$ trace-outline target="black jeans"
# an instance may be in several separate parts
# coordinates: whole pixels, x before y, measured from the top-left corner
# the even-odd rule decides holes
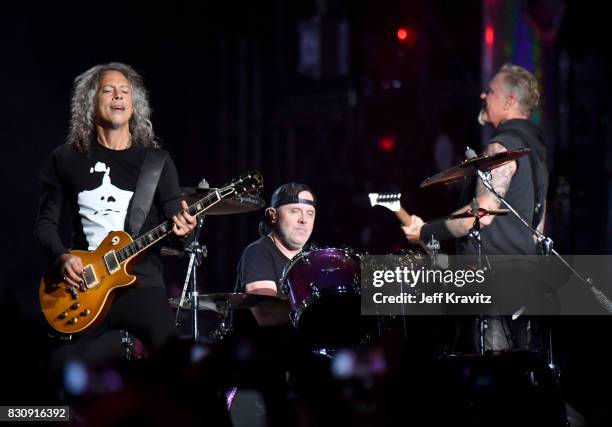
[[[116,290],[117,294],[105,318],[98,326],[82,335],[75,335],[72,340],[55,348],[51,356],[52,369],[59,369],[65,361],[71,358],[76,358],[87,364],[99,364],[107,362],[120,354],[120,341],[118,330],[123,330],[132,334],[141,341],[150,353],[159,352],[168,341],[177,337],[178,333],[174,321],[172,310],[169,305],[166,289],[161,287],[140,287],[136,285]],[[116,339],[117,347],[108,344]]]

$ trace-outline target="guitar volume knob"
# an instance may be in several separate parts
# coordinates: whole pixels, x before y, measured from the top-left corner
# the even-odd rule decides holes
[[[61,313],[57,316],[59,320],[60,319],[64,319],[67,318],[68,314],[67,312],[63,312]]]
[[[80,304],[79,303],[75,303],[69,307],[73,310],[76,310],[80,308]]]
[[[91,310],[90,309],[86,309],[84,310],[79,314],[84,317],[85,317],[91,314]]]
[[[78,318],[76,317],[74,317],[72,318],[67,322],[71,325],[75,325],[78,321]]]

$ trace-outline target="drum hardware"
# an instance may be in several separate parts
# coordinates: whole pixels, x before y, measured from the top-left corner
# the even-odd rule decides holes
[[[476,217],[481,218],[485,216],[493,215],[498,216],[503,216],[508,214],[511,211],[507,209],[493,210],[489,210],[482,208],[473,209],[471,206],[470,208],[463,212],[452,214],[442,219],[447,219],[451,220],[456,219]]]
[[[320,293],[319,290],[315,284],[316,283],[311,282],[310,284],[309,282],[309,287],[312,292],[312,294],[309,300],[312,299],[313,301],[319,298],[320,297]]]
[[[179,309],[198,310],[208,310],[213,311],[219,315],[220,322],[216,329],[209,333],[209,338],[214,341],[222,339],[233,330],[232,318],[231,314],[233,310],[240,309],[249,309],[255,307],[277,303],[280,299],[273,296],[253,294],[237,293],[214,293],[210,294],[199,294],[194,297],[190,295],[183,301],[179,298],[173,298],[169,299],[171,307]]]
[[[134,350],[135,344],[134,340],[126,330],[120,330],[121,344],[121,353],[122,357],[126,360],[132,360],[134,357]]]
[[[164,257],[169,256],[175,256],[181,258],[185,255],[185,251],[184,251],[169,247],[161,247],[160,250],[160,255]]]
[[[527,148],[513,150],[477,157],[471,157],[475,156],[475,152],[468,147],[466,151],[466,157],[471,150],[471,152],[470,158],[466,159],[459,165],[446,170],[426,179],[420,184],[420,188],[424,188],[434,184],[440,184],[438,183],[448,184],[460,179],[479,174],[477,171],[490,174],[490,170],[508,163],[528,154],[531,150]]]
[[[199,294],[195,300],[197,300],[195,307],[199,310],[209,310],[214,311],[220,314],[227,310],[248,309],[255,307],[277,303],[281,300],[277,297],[268,295],[258,294],[234,293],[213,293],[209,294]],[[188,309],[192,309],[194,305],[192,298],[187,298],[182,304],[181,308]],[[170,298],[170,305],[174,308],[178,308],[181,303],[180,298]]]
[[[440,245],[439,241],[434,238],[432,235],[429,241],[426,245],[427,253],[430,258],[432,268],[441,269],[445,270],[449,267],[448,255],[440,253]]]
[[[607,312],[612,313],[612,302],[595,286],[592,278],[583,276],[575,269],[554,249],[552,239],[543,234],[512,207],[506,199],[496,191],[491,182],[492,180],[491,170],[528,154],[531,150],[527,148],[502,152],[478,157],[473,149],[468,146],[465,152],[466,158],[461,164],[439,173],[425,180],[420,184],[421,188],[440,183],[448,184],[462,178],[476,175],[487,189],[500,200],[502,205],[506,207],[533,235],[538,243],[544,248],[544,255],[548,256],[555,255],[578,280],[588,287],[597,301]],[[479,220],[481,216],[479,207],[475,205],[470,207],[475,219],[470,235],[477,240],[479,251],[479,263],[481,262],[480,225]],[[552,345],[549,345],[549,366],[556,371],[555,364],[552,357]],[[479,325],[481,336],[486,325],[483,320]],[[481,350],[483,346],[481,341]]]
[[[492,178],[489,170],[502,164],[491,167],[488,167],[488,163],[474,160],[481,159],[477,157],[468,161],[474,161],[472,168],[478,176],[485,187],[495,195],[523,225],[533,234],[537,241],[546,251],[545,256],[555,255],[570,271],[575,276],[584,284],[589,286],[591,292],[599,303],[607,312],[612,313],[612,303],[600,290],[595,287],[593,279],[582,275],[567,262],[553,247],[553,240],[541,233],[534,227],[517,211],[508,203],[508,201],[495,190],[491,182]],[[508,158],[512,157],[517,158],[515,154],[509,154],[520,150],[503,152],[508,154]]]
[[[429,241],[426,246],[432,253],[437,254],[437,253],[440,249],[440,244],[438,240],[436,240],[432,235]]]
[[[199,215],[194,238],[184,252],[178,251],[165,254],[181,256],[185,253],[189,255],[189,262],[181,296],[176,305],[177,310],[175,320],[176,325],[180,325],[179,312],[190,300],[190,308],[192,315],[192,326],[193,338],[195,342],[199,341],[198,311],[201,303],[205,305],[208,301],[213,304],[214,310],[221,315],[221,323],[216,332],[216,337],[223,336],[231,330],[230,311],[233,307],[233,300],[222,297],[223,304],[211,294],[208,296],[199,294],[197,287],[196,267],[200,267],[207,256],[207,247],[199,244],[199,237],[204,224],[205,215]],[[261,208],[265,205],[265,201],[257,195],[247,193],[234,197],[220,200],[206,211],[206,215],[223,215],[250,212]],[[203,178],[196,188],[190,187],[182,187],[182,197],[190,204],[196,203],[204,197],[219,190],[215,188],[210,188],[207,181]],[[187,289],[190,284],[192,290],[186,300]]]
[[[198,296],[197,283],[197,272],[195,267],[201,266],[205,257],[207,256],[207,251],[206,246],[200,245],[199,238],[204,222],[205,215],[200,215],[197,219],[196,229],[194,239],[185,250],[185,253],[189,254],[189,262],[180,299],[175,316],[175,325],[180,326],[179,314],[184,302],[186,301],[187,288],[191,285],[191,291],[188,298],[192,301],[197,301]],[[192,304],[191,310],[192,316],[192,331],[194,343],[199,341],[198,308],[196,304]]]
[[[486,264],[485,270],[492,272],[492,269],[489,260],[487,256],[483,251],[481,236],[480,213],[480,209],[478,199],[474,198],[471,203],[469,211],[473,213],[474,222],[468,233],[468,237],[472,239],[476,242],[477,248],[477,263],[478,269],[483,269],[483,259],[485,260]]]

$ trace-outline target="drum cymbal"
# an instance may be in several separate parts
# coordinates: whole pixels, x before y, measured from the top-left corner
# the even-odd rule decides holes
[[[207,215],[222,215],[242,213],[254,211],[263,208],[265,205],[265,201],[257,195],[245,194],[244,195],[231,198],[223,199],[216,203],[204,212]],[[215,191],[215,188],[204,189],[193,187],[182,187],[182,198],[190,205],[195,203],[205,197],[210,193]]]
[[[478,217],[481,218],[488,215],[494,215],[499,216],[506,215],[511,211],[508,209],[493,210],[489,210],[482,208],[478,208]],[[449,215],[443,219],[453,219],[470,218],[474,218],[474,212],[471,208],[466,211]]]
[[[229,309],[246,309],[259,306],[272,304],[283,300],[276,297],[264,295],[239,293],[215,293],[211,294],[202,294],[198,295],[198,301],[197,308],[200,310],[210,310],[220,312]],[[178,308],[180,301],[180,297],[169,299],[171,307]],[[192,309],[191,299],[186,298],[181,308],[186,309]]]
[[[175,248],[167,247],[162,246],[160,249],[160,253],[162,257],[175,256],[181,258],[185,255],[185,251],[176,249]]]
[[[485,171],[489,171],[502,165],[508,163],[528,154],[531,150],[527,148],[522,148],[493,154],[476,157],[464,161],[460,164],[426,179],[420,184],[420,188],[424,188],[431,185],[442,183],[447,184],[462,178],[475,175],[477,169]]]

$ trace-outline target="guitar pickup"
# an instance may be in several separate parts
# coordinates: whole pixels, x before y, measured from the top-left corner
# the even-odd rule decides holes
[[[104,259],[108,272],[112,274],[113,273],[119,270],[120,267],[119,264],[115,251],[110,251],[104,255]]]
[[[84,267],[84,268],[82,276],[86,287],[90,288],[96,285],[98,281],[96,277],[95,272],[92,265],[88,265]]]

